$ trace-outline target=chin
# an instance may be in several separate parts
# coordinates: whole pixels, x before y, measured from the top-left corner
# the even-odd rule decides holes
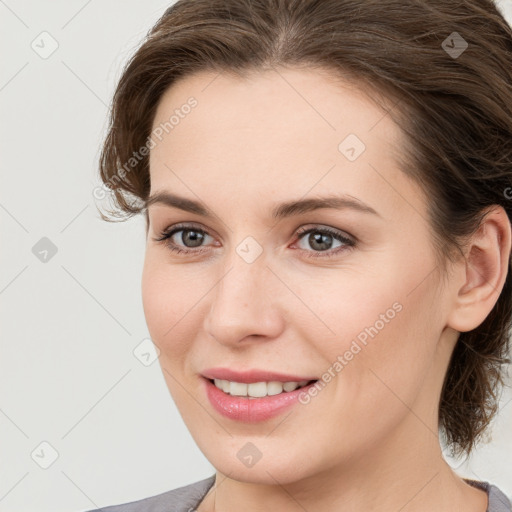
[[[321,470],[307,453],[296,453],[290,452],[290,445],[284,442],[280,453],[262,438],[256,438],[253,443],[249,438],[245,439],[235,436],[224,444],[217,444],[218,449],[212,449],[212,445],[203,452],[215,469],[224,475],[236,481],[255,484],[274,485],[278,483],[282,485],[289,484],[311,476]]]

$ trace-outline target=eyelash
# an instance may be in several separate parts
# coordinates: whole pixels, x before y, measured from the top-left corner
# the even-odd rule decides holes
[[[324,228],[315,227],[311,228],[301,228],[296,232],[299,238],[312,232],[317,232],[330,235],[337,240],[344,243],[346,245],[325,251],[310,251],[303,249],[298,249],[303,252],[310,253],[307,257],[319,258],[317,257],[328,258],[333,257],[337,255],[341,252],[353,248],[356,244],[356,242],[342,235],[338,231],[328,228]],[[207,249],[202,248],[194,250],[190,249],[182,249],[169,241],[174,234],[180,231],[195,231],[201,234],[211,236],[208,232],[190,225],[177,224],[170,229],[168,228],[162,232],[159,238],[152,239],[157,242],[164,242],[167,247],[172,251],[178,253],[195,253],[197,254],[205,252]]]

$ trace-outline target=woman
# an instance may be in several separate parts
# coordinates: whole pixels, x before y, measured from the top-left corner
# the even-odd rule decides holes
[[[191,434],[217,472],[209,478],[147,499],[102,509],[110,511],[180,510],[217,511],[427,511],[511,512],[506,492],[491,483],[460,478],[444,460],[441,443],[458,455],[471,453],[494,418],[508,358],[512,302],[510,267],[512,198],[512,30],[491,0],[430,0],[180,0],[163,15],[126,67],[115,92],[109,132],[101,155],[101,176],[119,208],[110,215],[127,217],[144,211],[148,238],[142,280],[144,313],[168,388]]]

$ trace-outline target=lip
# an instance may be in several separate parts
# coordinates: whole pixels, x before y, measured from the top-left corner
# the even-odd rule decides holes
[[[212,368],[204,370],[201,374],[207,379],[218,379],[241,383],[250,383],[275,381],[284,382],[298,382],[303,381],[318,380],[318,377],[314,376],[302,376],[273,372],[266,370],[253,369],[242,372],[220,367],[218,368]]]
[[[245,423],[255,423],[264,421],[275,417],[294,405],[298,404],[300,394],[308,391],[311,386],[315,385],[316,381],[308,385],[290,392],[284,392],[280,394],[258,398],[253,398],[236,396],[232,396],[219,389],[207,378],[202,378],[205,388],[205,392],[213,408],[219,413],[229,419]]]

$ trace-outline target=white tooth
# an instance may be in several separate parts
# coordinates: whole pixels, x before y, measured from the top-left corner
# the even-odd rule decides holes
[[[270,396],[278,394],[282,392],[283,390],[283,383],[276,381],[272,381],[267,384],[267,394]]]
[[[216,387],[234,396],[247,396],[250,398],[258,398],[280,394],[284,391],[289,392],[306,385],[309,381],[306,380],[298,382],[287,382],[283,383],[278,381],[263,382],[251,383],[251,384],[232,382],[222,379],[214,379],[214,383]]]
[[[294,390],[298,387],[299,383],[297,382],[285,382],[283,385],[283,387],[284,391],[289,392]]]
[[[257,398],[259,397],[263,397],[267,395],[267,386],[266,382],[258,382],[256,383],[252,383],[248,384],[247,392],[248,396]]]
[[[248,386],[247,383],[230,382],[230,389],[229,391],[231,395],[242,396],[247,396],[247,390]]]

